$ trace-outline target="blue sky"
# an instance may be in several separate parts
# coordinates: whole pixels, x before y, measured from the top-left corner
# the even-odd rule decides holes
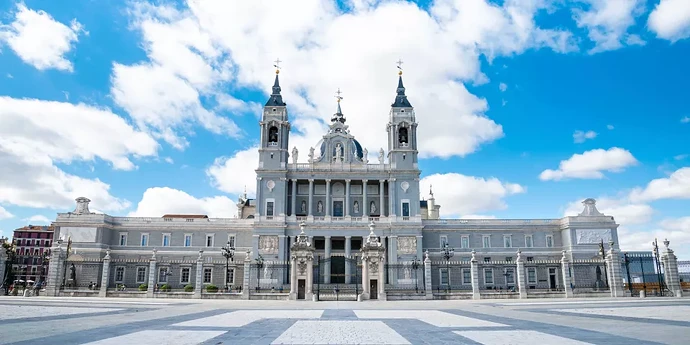
[[[77,195],[92,198],[92,209],[114,215],[160,216],[164,213],[203,213],[222,218],[235,215],[234,201],[246,186],[253,193],[258,114],[273,81],[273,59],[282,59],[281,82],[293,125],[290,144],[300,149],[300,161],[319,139],[335,107],[334,90],[343,89],[343,109],[353,134],[368,148],[372,159],[385,143],[385,124],[397,81],[395,61],[402,57],[407,94],[418,114],[423,191],[432,183],[444,217],[556,218],[580,212],[583,198],[597,197],[599,210],[617,218],[624,249],[645,249],[654,237],[668,237],[681,256],[690,256],[690,102],[685,81],[690,74],[690,6],[683,0],[482,1],[304,1],[297,5],[278,2],[190,1],[87,1],[62,3],[0,1],[0,212],[0,231],[7,237],[15,227],[49,222],[57,213],[72,210]]]

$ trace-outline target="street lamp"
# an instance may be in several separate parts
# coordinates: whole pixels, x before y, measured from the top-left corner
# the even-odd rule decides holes
[[[447,263],[447,281],[448,289],[449,293],[451,291],[450,276],[449,264],[450,260],[454,255],[454,249],[450,247],[448,243],[444,244],[443,252],[443,256]]]
[[[418,280],[417,271],[420,265],[420,264],[419,260],[415,257],[412,263],[412,267],[415,273],[415,290],[418,294]]]
[[[221,255],[226,258],[226,270],[225,279],[226,293],[228,290],[228,283],[229,265],[229,261],[234,259],[235,248],[234,247],[230,241],[228,239],[228,241],[225,246],[221,248]]]

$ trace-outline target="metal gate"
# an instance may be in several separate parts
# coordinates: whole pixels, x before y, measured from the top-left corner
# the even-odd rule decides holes
[[[333,256],[329,258],[318,258],[314,267],[314,283],[313,290],[316,297],[317,301],[336,301],[340,300],[347,301],[356,301],[358,296],[361,291],[361,267],[357,258],[350,258],[339,256]]]
[[[657,256],[651,252],[647,253],[633,253],[625,252],[623,261],[625,278],[626,283],[625,287],[633,297],[638,296],[642,290],[648,296],[670,296],[672,293],[668,289],[664,281],[663,275],[661,271],[661,264]]]

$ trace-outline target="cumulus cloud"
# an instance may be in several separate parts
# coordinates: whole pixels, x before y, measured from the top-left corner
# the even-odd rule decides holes
[[[141,201],[137,204],[137,208],[127,216],[134,217],[161,217],[166,214],[202,214],[207,215],[212,218],[231,218],[237,215],[237,209],[235,204],[232,200],[225,196],[197,198],[183,191],[167,187],[153,187],[146,190],[143,195]]]
[[[596,138],[597,134],[596,132],[589,130],[591,131],[586,131],[576,130],[573,134],[573,138],[575,143],[582,143],[589,139],[593,139]]]
[[[633,225],[645,224],[651,220],[655,210],[649,205],[639,202],[633,202],[624,196],[619,198],[605,197],[596,198],[596,208],[602,213],[608,216],[613,216],[618,223],[626,227]],[[576,216],[584,210],[582,203],[583,200],[571,201],[565,208],[564,216]]]
[[[628,45],[639,45],[645,42],[637,35],[628,33],[628,29],[635,24],[635,18],[644,13],[645,0],[583,0],[586,10],[576,7],[572,10],[574,18],[578,27],[583,28],[587,30],[589,39],[596,45],[589,51],[591,54],[618,49]]]
[[[552,180],[556,181],[569,178],[580,179],[599,179],[604,178],[604,171],[611,172],[621,172],[626,168],[638,164],[638,162],[629,151],[621,148],[614,147],[607,150],[601,149],[596,149],[585,152],[581,154],[575,154],[568,159],[561,161],[557,170],[553,170],[549,169],[542,171],[539,177],[542,181]]]
[[[671,243],[669,247],[675,251],[676,256],[683,258],[690,256],[690,217],[681,217],[679,218],[666,218],[655,224],[648,225],[650,230],[631,230],[625,229],[619,232],[619,236],[621,243],[621,247],[625,250],[643,250],[648,251],[652,249],[651,242],[656,238],[659,242],[659,246],[663,249],[662,241],[667,238]]]
[[[647,25],[651,31],[655,33],[660,38],[666,39],[673,42],[690,37],[690,2],[686,0],[661,0],[649,16]]]
[[[53,221],[47,217],[43,215],[34,215],[28,218],[24,219],[23,220],[23,221],[33,225],[36,224],[49,224]]]
[[[25,4],[20,2],[17,6],[14,15],[14,21],[7,25],[0,25],[0,42],[4,42],[25,62],[40,70],[55,69],[72,72],[73,64],[65,57],[73,48],[78,39],[80,34],[85,33],[81,24],[75,19],[70,22],[69,26],[57,21],[49,14],[44,11],[37,11],[27,8]]]
[[[443,217],[483,217],[476,214],[508,208],[504,199],[511,195],[523,193],[527,190],[519,184],[504,182],[492,177],[488,179],[454,173],[435,174],[424,177],[420,182],[421,191],[429,190],[430,186],[434,186],[434,194],[437,204],[441,206],[440,212]]]
[[[14,217],[14,215],[1,206],[0,207],[0,220],[12,218]]]
[[[645,188],[636,188],[630,193],[630,197],[632,200],[643,201],[651,201],[665,199],[690,199],[690,167],[684,167],[673,172],[669,177],[656,179],[649,182]]]

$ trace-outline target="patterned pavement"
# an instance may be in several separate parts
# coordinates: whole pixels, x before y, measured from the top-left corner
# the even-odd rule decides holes
[[[515,301],[423,301],[391,302],[316,302],[191,300],[70,298],[18,297],[0,297],[0,344],[96,344],[100,345],[131,344],[147,345],[238,344],[482,344],[486,345],[521,344],[686,344],[690,334],[690,299],[545,300]]]

